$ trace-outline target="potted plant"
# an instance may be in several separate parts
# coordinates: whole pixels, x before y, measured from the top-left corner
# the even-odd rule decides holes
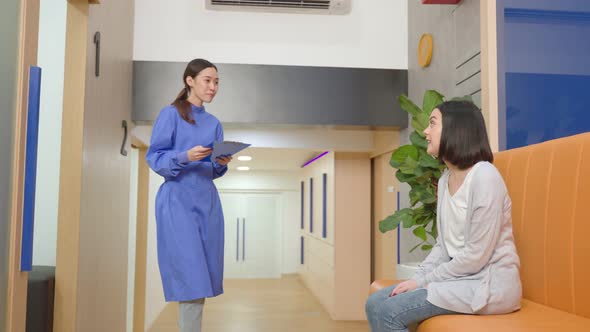
[[[395,229],[401,224],[405,228],[411,228],[414,235],[421,241],[409,251],[412,252],[419,247],[425,251],[429,251],[435,243],[438,233],[436,218],[437,194],[438,181],[446,166],[435,158],[426,153],[427,144],[423,131],[428,127],[430,115],[433,109],[445,100],[443,95],[434,90],[429,90],[424,93],[422,108],[413,103],[407,96],[403,95],[397,97],[401,107],[412,116],[411,125],[414,130],[410,135],[411,144],[404,145],[393,151],[390,162],[391,166],[396,169],[396,178],[402,183],[408,183],[411,189],[409,194],[410,198],[410,207],[401,209],[379,222],[379,228],[382,233]],[[462,98],[453,98],[472,101],[470,95]]]

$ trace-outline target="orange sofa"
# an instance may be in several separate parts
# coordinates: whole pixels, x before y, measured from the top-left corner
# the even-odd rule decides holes
[[[435,332],[500,331],[504,332],[521,331],[539,332],[548,331],[590,331],[590,132],[525,147],[496,153],[494,163],[504,178],[512,200],[513,230],[517,248],[521,261],[521,277],[523,288],[522,309],[512,314],[487,316],[473,315],[454,315],[434,317],[423,322],[418,326],[418,332]],[[377,280],[371,286],[371,292],[393,284],[394,280]]]

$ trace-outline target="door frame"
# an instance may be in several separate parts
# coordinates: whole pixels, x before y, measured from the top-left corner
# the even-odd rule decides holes
[[[83,140],[86,69],[87,37],[89,4],[98,4],[100,0],[67,0],[65,57],[62,126],[60,174],[58,217],[54,314],[54,323],[53,327],[55,331],[72,332],[76,331],[77,325],[78,293],[78,278],[79,274],[78,263],[80,259],[80,212],[82,181],[83,151]]]
[[[498,110],[499,106],[498,83],[498,61],[497,16],[497,5],[496,1],[482,1],[480,7],[481,66],[482,107],[491,147],[493,152],[499,151],[500,142],[499,131],[499,115]]]

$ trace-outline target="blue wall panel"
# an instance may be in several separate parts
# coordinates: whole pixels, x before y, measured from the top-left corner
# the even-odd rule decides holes
[[[584,0],[498,0],[498,73],[500,150],[514,148],[590,131],[590,113],[585,105],[585,98],[590,90],[590,1]]]

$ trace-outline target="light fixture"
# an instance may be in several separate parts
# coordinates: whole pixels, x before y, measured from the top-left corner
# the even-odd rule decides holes
[[[245,156],[239,156],[238,159],[240,161],[251,161],[252,159],[252,157],[250,156],[243,155]]]
[[[246,171],[250,170],[250,167],[246,166],[238,166],[236,169],[239,171]]]

